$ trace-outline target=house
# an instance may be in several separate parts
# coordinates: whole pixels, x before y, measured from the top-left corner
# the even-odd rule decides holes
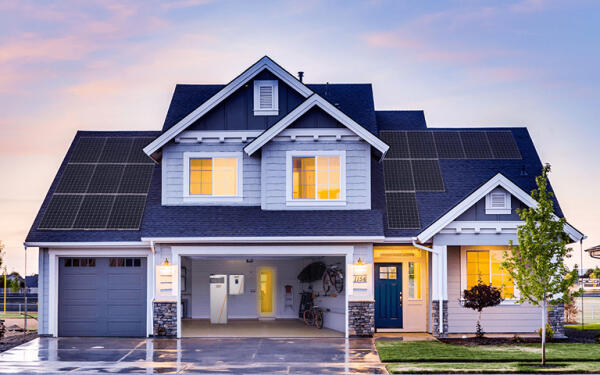
[[[371,84],[306,84],[265,56],[226,85],[177,85],[161,131],[78,131],[26,238],[26,246],[39,248],[40,301],[39,334],[57,336],[133,336],[170,335],[180,337],[213,335],[215,327],[236,327],[234,334],[244,335],[259,325],[263,336],[297,322],[293,334],[310,335],[317,331],[298,322],[302,291],[312,291],[324,315],[325,332],[341,336],[371,336],[375,331],[430,332],[436,335],[473,332],[477,314],[461,306],[461,291],[481,279],[503,289],[504,303],[485,312],[482,325],[487,332],[531,333],[541,325],[539,308],[515,302],[516,288],[499,264],[510,240],[517,241],[516,232],[521,222],[515,210],[536,204],[529,195],[543,167],[526,128],[428,128],[422,111],[375,111]],[[304,267],[319,261],[343,273],[342,291],[325,292],[322,280],[300,283],[297,277]],[[574,242],[584,235],[568,224],[564,230]],[[553,324],[560,325],[560,314],[553,314]],[[555,202],[556,216],[563,216],[559,204]]]
[[[27,293],[30,294],[37,294],[38,292],[38,275],[36,274],[36,275],[25,276],[25,284],[27,288]]]

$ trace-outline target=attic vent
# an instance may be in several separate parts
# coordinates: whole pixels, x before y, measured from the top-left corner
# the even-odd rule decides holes
[[[278,115],[278,81],[274,80],[256,80],[254,83],[254,116],[274,116]]]
[[[510,194],[502,190],[496,190],[486,195],[486,214],[511,214],[511,203]]]

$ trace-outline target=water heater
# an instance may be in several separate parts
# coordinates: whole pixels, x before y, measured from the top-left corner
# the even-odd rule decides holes
[[[227,324],[227,299],[228,295],[227,290],[227,275],[209,275],[210,291],[210,319],[212,324]]]
[[[229,294],[232,295],[242,295],[244,292],[244,275],[229,275]]]

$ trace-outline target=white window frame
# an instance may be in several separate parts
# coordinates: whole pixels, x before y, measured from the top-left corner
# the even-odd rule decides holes
[[[278,107],[278,80],[254,80],[254,116],[276,116],[279,114]],[[268,86],[272,87],[272,103],[271,108],[265,109],[260,109],[260,87],[265,87],[263,86]]]
[[[486,206],[485,207],[486,214],[511,214],[512,210],[511,209],[511,195],[506,191],[500,189],[496,189],[486,195],[485,202]],[[501,193],[504,197],[504,206],[500,208],[496,207],[492,207],[492,195],[500,195]]]
[[[477,248],[461,247],[460,255],[461,269],[460,274],[461,280],[460,298],[462,302],[463,300],[462,292],[467,288],[467,266],[466,255],[467,251],[489,251],[487,252],[496,251],[502,251],[501,249],[497,249],[489,248],[490,249]],[[518,300],[520,296],[520,292],[517,288],[516,281],[513,281],[514,285],[514,298],[508,299],[504,299],[500,305],[519,305]],[[491,271],[491,256],[489,256],[489,265]],[[509,249],[505,250],[509,252]]]
[[[207,202],[213,203],[217,202],[239,202],[243,200],[243,152],[184,152],[183,169],[183,197],[185,202],[196,202],[200,203]],[[237,195],[226,196],[204,195],[198,195],[190,194],[189,190],[190,188],[190,159],[195,159],[198,158],[210,158],[214,164],[214,158],[237,158]]]
[[[346,152],[343,150],[338,150],[336,151],[286,151],[286,206],[346,206]],[[320,156],[338,156],[340,160],[340,199],[318,199],[316,192],[315,192],[315,199],[293,199],[293,166],[292,162],[294,157],[318,157]],[[317,187],[316,178],[316,171],[315,174],[315,191]]]

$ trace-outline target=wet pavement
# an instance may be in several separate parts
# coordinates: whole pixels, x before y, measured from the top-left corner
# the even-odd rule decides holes
[[[39,338],[0,354],[0,373],[41,373],[45,374],[66,373],[123,373],[164,374],[168,373],[231,374],[383,374],[387,373],[377,354],[373,339],[311,338],[278,339],[262,338],[195,338],[173,339],[97,338]]]

